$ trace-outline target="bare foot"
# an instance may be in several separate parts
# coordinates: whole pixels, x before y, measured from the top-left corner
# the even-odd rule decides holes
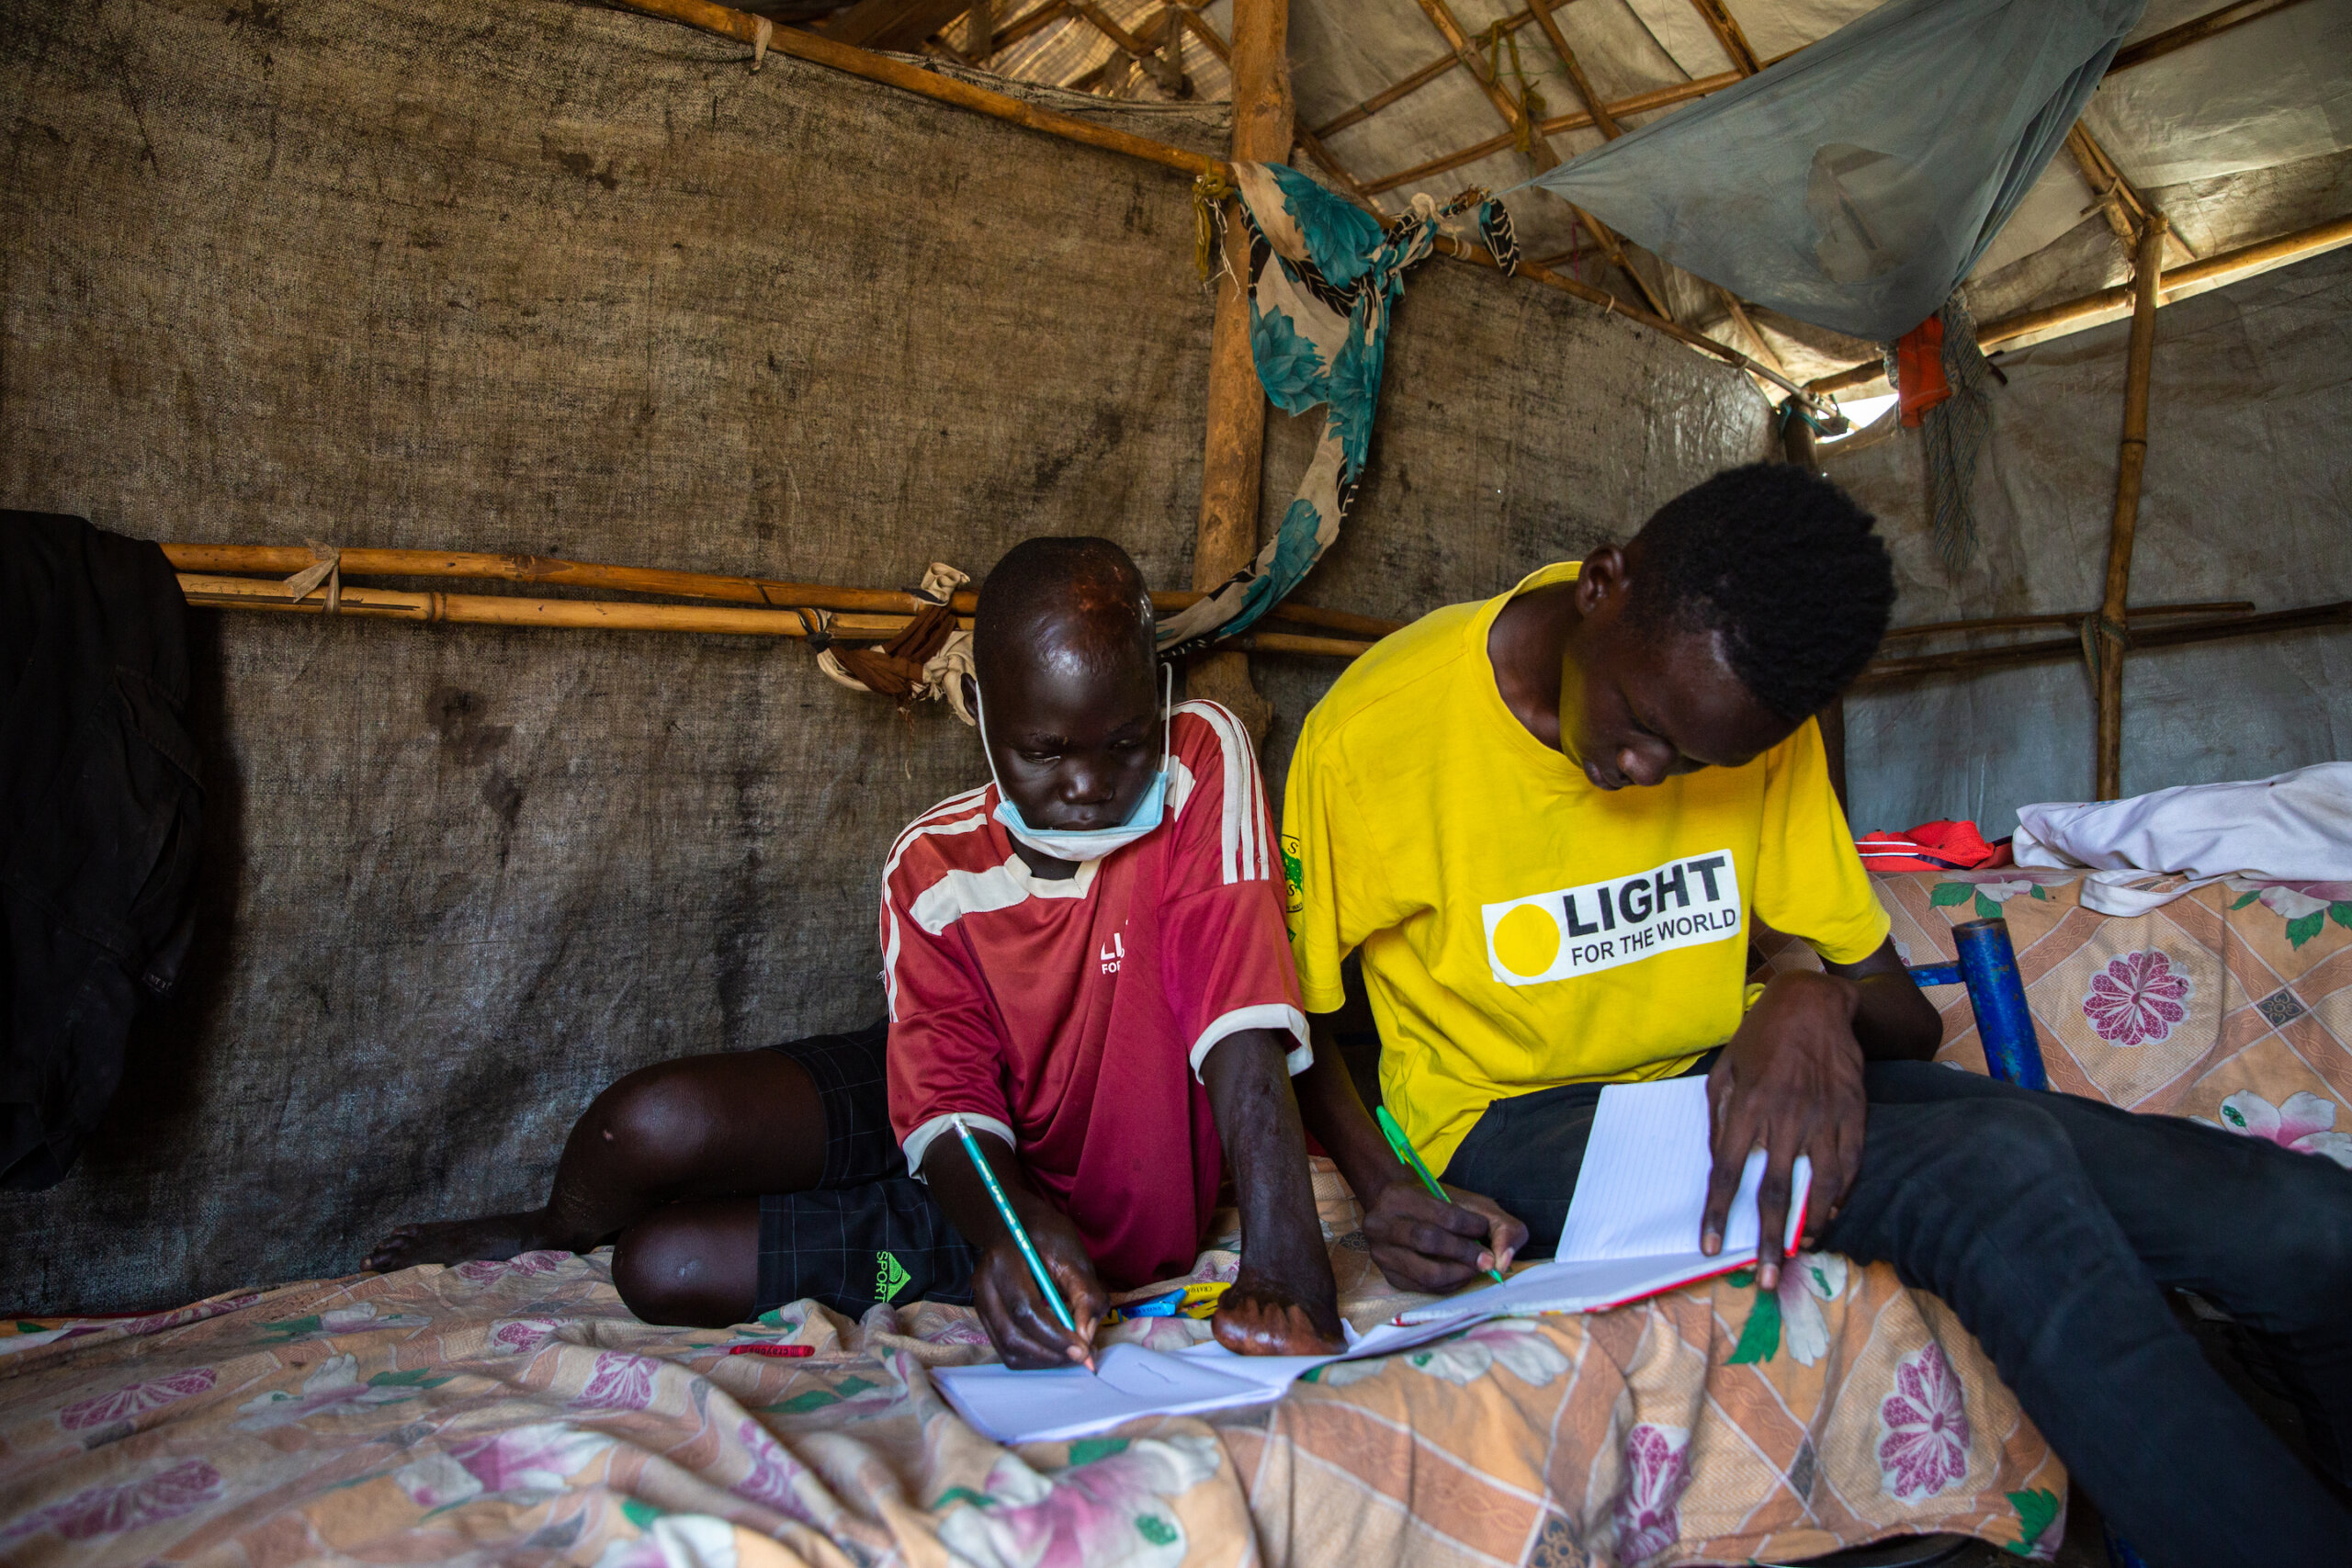
[[[503,1261],[522,1252],[565,1246],[562,1240],[550,1235],[545,1210],[400,1226],[379,1242],[362,1263],[363,1269],[384,1274],[420,1264],[447,1264],[474,1260]]]
[[[1211,1324],[1217,1341],[1229,1350],[1241,1355],[1310,1355],[1337,1353],[1346,1348],[1334,1303],[1328,1296],[1310,1305],[1300,1293],[1271,1280],[1251,1280],[1247,1269],[1223,1298]]]

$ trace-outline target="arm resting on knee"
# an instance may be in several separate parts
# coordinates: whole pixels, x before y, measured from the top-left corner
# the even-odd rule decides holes
[[[1857,997],[1852,1023],[1854,1034],[1866,1058],[1872,1060],[1924,1060],[1932,1057],[1942,1041],[1942,1020],[1912,979],[1891,938],[1868,957],[1854,964],[1824,964],[1827,972],[1855,983]]]

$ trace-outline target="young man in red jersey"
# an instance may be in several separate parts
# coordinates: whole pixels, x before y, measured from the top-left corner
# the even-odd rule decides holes
[[[1242,1352],[1302,1353],[1341,1348],[1335,1288],[1319,1232],[1290,1075],[1311,1060],[1284,925],[1274,838],[1250,741],[1234,716],[1210,702],[1162,710],[1149,594],[1126,553],[1101,538],[1039,538],[1011,550],[983,585],[975,628],[976,701],[992,780],[922,815],[894,842],[883,871],[880,938],[889,1018],[884,1030],[656,1065],[608,1088],[573,1130],[544,1209],[397,1231],[367,1261],[376,1269],[557,1247],[579,1251],[616,1232],[614,1280],[633,1311],[651,1321],[722,1325],[803,1296],[854,1313],[878,1301],[975,1300],[993,1341],[1014,1366],[1084,1361],[1113,1289],[1179,1274],[1192,1266],[1230,1161],[1246,1238],[1239,1273],[1213,1322],[1219,1340]],[[952,1124],[969,1127],[1077,1322],[1059,1327]]]

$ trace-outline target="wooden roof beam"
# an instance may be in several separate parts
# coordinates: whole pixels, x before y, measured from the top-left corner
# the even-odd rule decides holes
[[[1553,15],[1553,0],[1529,0],[1529,8],[1562,65],[1581,104],[1605,139],[1615,140],[1623,131],[1593,85],[1561,31]]]
[[[1606,106],[1612,116],[1620,118],[1691,100],[1734,84],[1741,78],[1735,73],[1728,72],[1621,98]],[[1457,168],[1515,145],[1515,135],[1507,132],[1469,148],[1431,160],[1395,175],[1366,181],[1367,188],[1378,194]],[[1540,122],[1540,129],[1548,136],[1597,124],[1591,113],[1579,111],[1551,118]]]
[[[2209,257],[2164,274],[2158,305],[2169,304],[2174,291],[2225,278],[2233,281],[2290,264],[2306,256],[2352,243],[2352,217],[2344,217]],[[2037,334],[2079,331],[2104,324],[2134,303],[2134,288],[2129,283],[2052,305],[2018,312],[1978,326],[1978,343],[1985,351]],[[1873,361],[1808,382],[1808,389],[1815,393],[1845,392],[1884,379],[1883,362]]]
[[[1417,0],[1422,9],[1454,52],[1458,63],[1471,73],[1510,130],[1510,145],[1523,148],[1541,171],[1555,168],[1561,162],[1542,127],[1530,118],[1527,108],[1478,60],[1469,39],[1445,0]],[[1603,223],[1580,209],[1573,209],[1611,262],[1659,317],[1671,321],[1671,313],[1661,295],[1632,265],[1616,235]]]
[[[2120,51],[2109,65],[2109,74],[2132,68],[2259,18],[2301,4],[2302,0],[2237,0]]]
[[[993,39],[995,51],[1001,52],[1056,22],[1073,17],[1076,12],[1069,0],[1046,0],[998,28]]]
[[[1724,0],[1691,0],[1692,5],[1732,62],[1735,70],[1743,77],[1756,73],[1764,68]]]
[[[1451,52],[1438,57],[1385,89],[1314,130],[1315,136],[1326,139],[1347,128],[1359,123],[1443,75],[1459,62],[1457,54]],[[1533,17],[1532,10],[1522,10],[1497,23],[1509,34],[1528,24]]]
[[[970,0],[858,0],[855,5],[813,26],[812,30],[842,43],[871,50],[911,51],[969,7]]]
[[[1226,171],[1227,162],[1068,115],[807,30],[777,28],[763,18],[704,0],[616,0],[621,6],[729,38],[751,49],[764,45],[772,51],[820,64],[1063,139],[1158,164],[1195,175]]]

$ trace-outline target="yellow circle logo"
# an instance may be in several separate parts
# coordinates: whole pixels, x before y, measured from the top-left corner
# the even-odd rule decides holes
[[[1523,903],[1506,913],[1493,929],[1492,946],[1498,963],[1515,975],[1530,978],[1550,970],[1558,956],[1561,937],[1558,923],[1544,906]]]

